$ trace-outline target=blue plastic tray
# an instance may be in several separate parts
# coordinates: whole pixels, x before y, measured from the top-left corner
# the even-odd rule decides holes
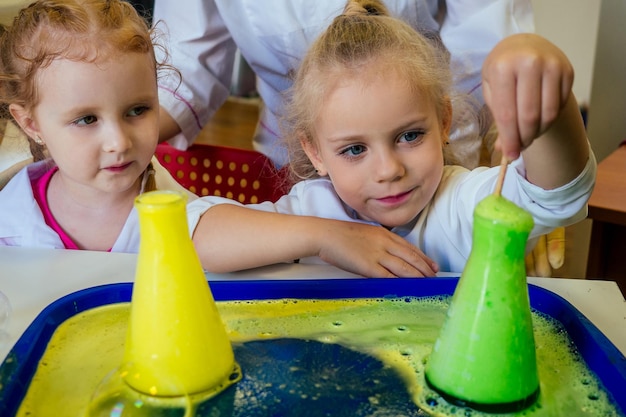
[[[79,291],[59,299],[44,309],[27,329],[8,355],[13,360],[4,362],[0,368],[0,416],[11,416],[16,413],[50,339],[58,326],[69,318],[85,310],[104,305],[131,301],[132,284],[124,283],[95,287]],[[273,299],[287,298],[316,299],[397,297],[410,296],[423,297],[453,294],[459,278],[437,278],[433,279],[349,279],[315,280],[247,281],[216,281],[209,283],[216,301]],[[626,357],[581,313],[563,298],[545,289],[529,284],[529,294],[532,307],[560,321],[590,368],[598,377],[612,397],[613,402],[624,412],[626,408]]]

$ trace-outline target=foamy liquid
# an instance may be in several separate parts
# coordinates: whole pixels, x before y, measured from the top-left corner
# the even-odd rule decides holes
[[[414,401],[421,409],[435,416],[495,416],[448,404],[437,394],[428,388],[424,381],[425,363],[444,320],[449,301],[449,297],[419,298],[400,298],[339,300],[282,300],[217,302],[218,308],[233,343],[282,338],[299,338],[337,344],[375,357],[396,370]],[[121,364],[130,305],[125,303],[101,307],[78,314],[60,325],[53,336],[35,374],[18,414],[22,416],[83,416],[91,395],[105,376]],[[506,416],[606,416],[621,416],[610,402],[598,379],[587,367],[559,322],[534,311],[533,318],[541,392],[536,404],[526,410]]]

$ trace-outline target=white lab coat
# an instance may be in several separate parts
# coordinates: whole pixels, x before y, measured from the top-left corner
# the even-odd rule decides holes
[[[235,56],[237,47],[257,76],[257,89],[264,104],[254,140],[255,148],[268,156],[280,166],[287,162],[286,150],[276,144],[279,137],[278,119],[281,112],[282,99],[281,94],[290,84],[289,75],[298,66],[308,47],[314,40],[344,8],[345,2],[341,0],[185,0],[178,2],[167,0],[156,0],[153,19],[155,26],[166,33],[166,45],[171,56],[171,63],[182,73],[182,84],[178,86],[179,79],[173,75],[160,80],[160,103],[176,121],[183,132],[169,142],[180,149],[186,148],[229,96]],[[534,31],[532,10],[530,0],[447,0],[445,8],[445,19],[440,19],[439,0],[395,0],[386,2],[391,14],[403,18],[419,31],[439,31],[443,42],[451,53],[451,63],[459,91],[473,94],[483,103],[479,76],[483,60],[496,43],[506,36],[516,33]]]

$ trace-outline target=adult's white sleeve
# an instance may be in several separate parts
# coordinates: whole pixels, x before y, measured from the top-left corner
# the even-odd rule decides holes
[[[513,34],[527,32],[534,32],[534,24],[531,0],[446,0],[446,16],[442,25],[440,33],[443,42],[451,53],[451,66],[456,77],[455,84],[461,93],[471,93],[483,103],[481,84],[481,73],[482,65],[486,57],[498,42],[504,38]]]
[[[180,73],[182,80],[176,73],[169,71],[159,79],[159,96],[160,104],[175,120],[183,132],[170,140],[170,144],[180,149],[185,149],[192,143],[202,128],[229,97],[236,46],[219,13],[214,0],[184,0],[179,2],[170,0],[155,0],[153,24],[156,29],[163,33],[163,42],[169,56],[169,61]],[[157,51],[162,59],[163,54]]]

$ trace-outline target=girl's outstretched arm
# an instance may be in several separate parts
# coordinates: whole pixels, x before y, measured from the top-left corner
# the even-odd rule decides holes
[[[203,214],[193,234],[194,243],[204,268],[217,273],[241,270],[318,255],[322,260],[347,271],[369,277],[407,277],[434,276],[438,268],[435,263],[407,241],[382,227],[359,223],[313,217],[266,212],[229,204],[220,204],[212,207]]]
[[[527,178],[531,182],[545,189],[553,189],[570,182],[581,173],[590,155],[585,130],[576,100],[571,90],[573,84],[574,74],[570,61],[560,49],[539,35],[531,34],[519,34],[506,38],[498,44],[488,56],[483,67],[483,89],[485,100],[491,111],[499,134],[499,148],[511,161],[523,153]]]
[[[578,105],[574,95],[570,94],[568,101],[556,120],[545,133],[540,136],[529,148],[523,151],[524,164],[526,168],[526,176],[528,181],[545,189],[553,189],[566,184],[575,179],[583,170],[588,160],[590,151],[584,126]]]

